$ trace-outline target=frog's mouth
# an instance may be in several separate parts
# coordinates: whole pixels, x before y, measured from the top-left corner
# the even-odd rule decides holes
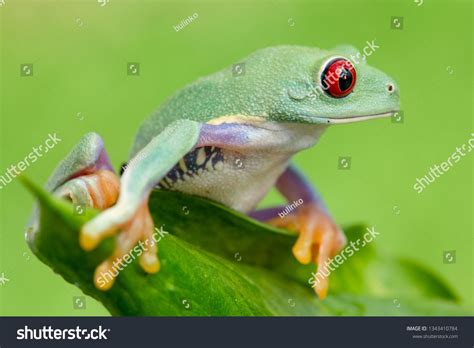
[[[334,124],[339,124],[359,122],[369,120],[380,118],[391,117],[395,115],[400,110],[395,110],[393,111],[364,115],[346,117],[334,118],[315,117],[315,120],[319,121],[317,122],[319,123]]]

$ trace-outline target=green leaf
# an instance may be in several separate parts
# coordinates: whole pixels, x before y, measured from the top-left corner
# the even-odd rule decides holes
[[[361,249],[334,271],[330,279],[330,294],[323,302],[317,298],[308,281],[315,269],[313,265],[301,266],[291,255],[291,248],[297,238],[294,234],[268,226],[206,199],[168,191],[154,191],[150,200],[150,209],[157,226],[168,232],[158,243],[161,271],[153,275],[145,274],[135,260],[121,271],[113,287],[104,293],[93,286],[94,268],[112,252],[115,236],[107,239],[91,252],[84,252],[77,243],[81,225],[99,213],[91,209],[81,216],[74,215],[72,204],[55,198],[25,179],[24,183],[39,201],[40,215],[38,230],[30,232],[30,246],[36,255],[67,281],[81,288],[83,292],[99,300],[113,315],[224,316],[285,316],[352,315],[465,315],[469,312],[456,303],[457,297],[447,284],[430,271],[410,261],[380,256],[370,244]],[[362,224],[344,228],[350,242],[361,238],[366,231]]]

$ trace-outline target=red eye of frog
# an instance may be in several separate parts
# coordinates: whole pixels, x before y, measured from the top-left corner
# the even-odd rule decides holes
[[[352,92],[356,82],[356,72],[354,66],[349,60],[342,58],[336,58],[328,62],[321,76],[321,83],[324,90],[331,96],[335,98],[341,98],[346,96]]]

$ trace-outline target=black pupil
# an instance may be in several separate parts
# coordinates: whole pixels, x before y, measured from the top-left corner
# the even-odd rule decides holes
[[[352,76],[351,72],[345,68],[342,68],[339,77],[338,84],[339,82],[339,87],[341,91],[345,91],[346,90],[351,86],[353,77]]]

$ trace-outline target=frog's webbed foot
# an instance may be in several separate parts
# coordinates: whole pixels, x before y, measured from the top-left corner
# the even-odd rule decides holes
[[[78,176],[66,182],[53,191],[54,195],[68,200],[75,204],[79,204],[91,208],[104,209],[113,205],[117,200],[119,193],[119,179],[116,174],[109,170],[101,169],[91,173]]]
[[[80,238],[80,244],[83,249],[88,251],[93,249],[105,238],[121,231],[118,235],[115,249],[111,256],[97,267],[95,271],[94,280],[96,287],[102,290],[108,290],[113,284],[116,277],[124,264],[138,256],[140,264],[147,273],[156,273],[159,269],[159,262],[157,256],[157,247],[153,237],[154,225],[148,207],[147,202],[143,202],[128,221],[115,223],[113,218],[111,225],[106,229],[100,230],[100,224],[86,224],[81,231]],[[78,176],[66,182],[54,191],[55,195],[71,201],[75,204],[79,204],[89,207],[105,210],[100,216],[104,213],[107,221],[107,216],[113,217],[121,213],[111,208],[116,202],[119,195],[120,181],[116,174],[109,170],[102,169],[92,173]],[[140,240],[139,249],[133,248]]]
[[[295,213],[290,214],[281,218],[277,217],[268,221],[269,224],[282,228],[299,231],[299,236],[292,250],[295,257],[301,264],[308,264],[314,261],[318,266],[316,277],[316,281],[313,286],[319,298],[324,299],[327,294],[328,288],[328,279],[329,273],[327,266],[329,259],[337,254],[344,246],[346,242],[346,237],[334,222],[330,215],[319,205],[310,203],[300,206]]]
[[[143,270],[148,273],[155,273],[159,271],[160,265],[157,255],[157,245],[154,236],[154,224],[148,206],[148,200],[146,200],[139,207],[129,220],[121,218],[121,212],[113,207],[103,212],[100,215],[83,226],[80,236],[80,244],[83,249],[88,250],[94,249],[104,238],[117,234],[116,244],[115,249],[110,257],[104,261],[96,268],[94,276],[94,284],[99,289],[105,291],[111,288],[115,279],[123,268],[136,258],[139,258],[139,263]],[[103,228],[106,224],[108,228]]]
[[[97,133],[87,133],[59,165],[46,184],[46,188],[56,196],[68,200],[77,205],[104,210],[99,216],[91,220],[92,224],[85,224],[80,234],[80,244],[83,249],[90,250],[94,248],[107,236],[112,235],[121,230],[117,237],[115,249],[111,257],[103,262],[96,268],[94,280],[95,284],[99,289],[106,290],[111,287],[118,272],[118,266],[123,265],[122,258],[126,262],[139,254],[139,260],[142,267],[147,273],[158,272],[159,265],[156,253],[157,249],[152,240],[153,224],[145,199],[138,200],[133,208],[127,210],[124,215],[117,207],[117,201],[123,190],[119,177],[114,173],[102,140]],[[131,250],[138,241],[143,241],[140,247],[137,254],[132,254]],[[37,212],[35,211],[31,219],[34,224],[37,220]],[[130,252],[130,258],[124,255]],[[99,225],[95,224],[98,217]],[[121,218],[117,222],[117,216]],[[101,230],[101,226],[106,228]]]
[[[181,119],[171,123],[155,136],[131,158],[120,179],[120,194],[115,205],[106,209],[82,226],[79,243],[84,250],[92,250],[103,240],[109,236],[118,235],[116,239],[116,248],[111,257],[99,265],[96,270],[94,282],[99,289],[106,290],[110,288],[119,272],[118,261],[122,267],[123,261],[130,263],[126,260],[139,255],[141,267],[148,273],[158,272],[160,265],[157,254],[153,222],[148,207],[148,199],[153,189],[185,155],[197,147],[214,146],[241,149],[262,148],[261,139],[272,139],[273,133],[266,129],[238,124],[204,124],[185,119]],[[71,167],[74,174],[85,169],[111,168],[100,138],[93,133],[82,139],[80,143],[61,164],[49,184],[50,187],[57,187],[56,183],[61,183],[71,178]],[[86,190],[82,196],[86,197],[95,195],[94,190]],[[269,142],[265,146],[270,149],[274,148],[274,142]],[[139,250],[135,245],[139,241]]]

